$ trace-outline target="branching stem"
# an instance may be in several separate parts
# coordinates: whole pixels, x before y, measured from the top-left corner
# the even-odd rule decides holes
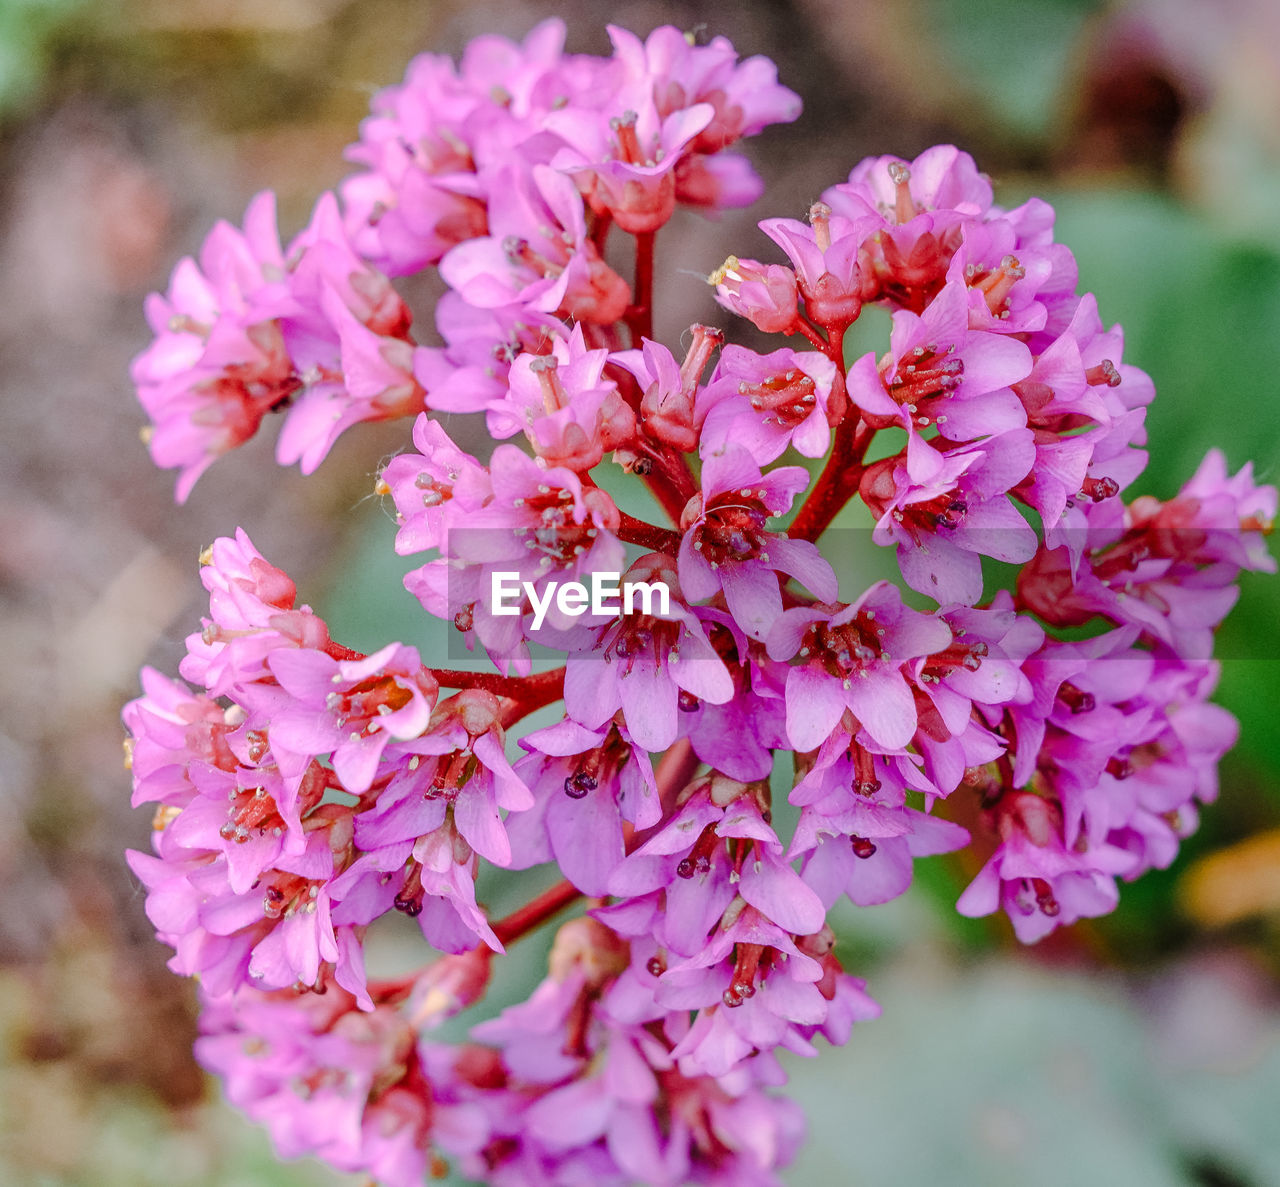
[[[814,541],[822,534],[842,508],[857,491],[864,469],[863,460],[875,430],[866,425],[852,410],[837,427],[832,451],[826,465],[788,530],[789,537]]]

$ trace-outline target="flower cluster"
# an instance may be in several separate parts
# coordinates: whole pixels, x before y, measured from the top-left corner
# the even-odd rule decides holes
[[[621,345],[614,328],[631,306],[646,301],[604,259],[609,226],[647,238],[669,219],[677,204],[710,212],[751,203],[763,187],[745,158],[727,151],[738,139],[799,115],[798,96],[777,83],[774,65],[760,56],[741,63],[725,38],[697,46],[672,27],[656,30],[645,42],[615,27],[612,58],[565,54],[563,23],[548,20],[519,47],[495,36],[475,40],[460,64],[426,54],[414,60],[403,84],[380,93],[349,157],[364,169],[319,201],[307,227],[282,250],[272,193],[259,194],[249,206],[242,230],[220,223],[205,241],[199,259],[179,263],[167,294],[152,296],[146,312],[157,339],[135,362],[133,376],[151,423],[147,437],[157,465],[180,468],[180,501],[212,461],[252,437],[268,412],[287,412],[276,452],[280,461],[314,471],[343,431],[357,422],[411,416],[425,408],[473,412],[505,397],[508,365],[525,348],[546,354],[571,320],[611,347]],[[440,350],[414,346],[409,310],[388,281],[436,264],[451,291],[437,309],[436,328],[448,346]]]
[[[242,231],[221,224],[148,309],[157,340],[134,363],[157,463],[180,467],[179,498],[214,459],[251,436],[268,411],[287,410],[278,455],[314,469],[342,430],[360,420],[414,417],[411,445],[377,479],[398,518],[397,550],[424,558],[405,585],[495,670],[447,671],[395,642],[368,656],[344,648],[240,529],[202,557],[210,615],[188,641],[180,682],[146,670],[143,696],[125,709],[136,804],[155,804],[154,853],[129,855],[175,972],[200,976],[204,1006],[198,1055],[287,1156],[306,1153],[405,1187],[453,1162],[491,1184],[770,1184],[798,1145],[802,1121],[781,1098],[778,1050],[810,1056],[880,1010],[838,959],[827,911],[842,898],[869,907],[904,893],[918,857],[968,850],[976,875],[956,906],[970,916],[1004,910],[1023,941],[1115,906],[1118,881],[1168,864],[1216,789],[1216,763],[1235,738],[1235,720],[1208,701],[1218,676],[1211,645],[1243,569],[1275,570],[1264,544],[1277,496],[1214,453],[1172,501],[1123,497],[1142,471],[1150,379],[1123,360],[1121,331],[1105,328],[1043,201],[1003,210],[969,156],[950,146],[863,162],[798,220],[761,222],[782,262],[731,257],[709,277],[721,305],[779,340],[762,353],[695,324],[678,355],[653,338],[654,237],[680,204],[709,212],[755,199],[759,181],[730,145],[799,112],[770,63],[663,28],[643,40],[614,28],[610,58],[565,54],[562,25],[548,21],[519,45],[481,37],[458,64],[424,55],[375,104],[350,157],[361,168],[282,251],[270,194],[253,200]],[[484,998],[493,956],[582,897],[592,905],[557,932],[547,978],[524,1002],[473,1026],[463,1045],[431,1041],[430,1030]],[[914,597],[834,567],[817,540],[851,499],[861,498]],[[414,974],[383,980],[364,965],[367,932],[396,911],[414,918],[437,957]],[[664,586],[668,601],[575,616],[550,600],[553,583],[596,575]],[[553,864],[564,880],[503,919],[492,919],[476,894],[480,863],[513,870]],[[435,312],[441,346],[418,346],[392,281],[430,266],[448,287]],[[892,312],[888,351],[846,359],[844,334],[869,302]],[[499,446],[477,458],[454,443],[435,412],[482,415]],[[657,525],[628,511],[611,467],[644,481],[671,522]],[[1011,590],[984,580],[984,557],[1022,566]],[[486,596],[496,575],[514,578],[518,604],[501,611]],[[533,675],[533,642],[560,654],[562,666]],[[775,794],[799,810],[794,829],[774,824]],[[633,255],[630,280],[615,269],[610,235]],[[531,731],[529,714],[562,703],[558,720]]]

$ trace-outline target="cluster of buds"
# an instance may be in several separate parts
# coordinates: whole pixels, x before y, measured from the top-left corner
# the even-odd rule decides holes
[[[1213,453],[1172,501],[1122,498],[1143,470],[1148,377],[1123,361],[1121,331],[1105,328],[1043,201],[1002,210],[970,157],[952,146],[864,161],[797,220],[761,222],[785,262],[731,257],[709,277],[722,306],[784,341],[761,353],[695,324],[681,356],[653,338],[654,236],[680,205],[710,212],[755,200],[761,185],[732,144],[800,110],[770,63],[663,27],[644,40],[614,28],[610,58],[564,54],[562,24],[546,22],[521,44],[476,40],[459,64],[426,55],[375,102],[351,157],[361,168],[282,251],[269,193],[253,200],[242,231],[222,224],[148,308],[158,338],[134,364],[156,462],[180,468],[180,499],[209,464],[283,410],[279,459],[314,469],[342,430],[361,420],[413,417],[412,446],[384,467],[377,488],[396,507],[398,552],[424,557],[405,585],[494,670],[448,670],[395,642],[368,656],[342,646],[240,529],[201,558],[211,608],[174,681],[152,670],[125,713],[136,802],[155,804],[154,853],[129,855],[174,970],[202,981],[201,1059],[287,1156],[311,1153],[392,1187],[418,1184],[448,1161],[490,1184],[774,1184],[802,1135],[776,1052],[810,1055],[880,1009],[839,962],[826,912],[841,898],[873,906],[905,892],[917,857],[971,849],[976,876],[956,906],[970,916],[1004,910],[1023,941],[1115,906],[1118,881],[1169,864],[1215,786],[1236,722],[1208,700],[1218,676],[1211,645],[1243,569],[1275,570],[1265,546],[1277,495]],[[546,978],[525,1002],[474,1026],[461,1046],[432,1040],[434,1026],[484,999],[493,956],[584,898],[587,908],[559,929]],[[916,599],[832,566],[818,539],[852,500],[862,500]],[[378,980],[364,966],[366,935],[394,912],[414,918],[435,957],[409,976]],[[475,893],[480,863],[513,870],[554,865],[564,880],[503,919],[491,919]],[[392,279],[436,267],[448,290],[435,309],[441,346],[417,346]],[[892,312],[888,352],[847,359],[843,337],[868,303]],[[552,598],[557,586],[603,583],[663,590],[639,609]],[[436,413],[481,414],[499,445],[481,459],[453,442]],[[622,506],[611,466],[644,481],[670,523],[652,523]],[[1022,565],[1015,589],[988,588],[983,557]],[[562,666],[532,674],[531,643],[558,652]],[[793,829],[774,824],[776,794],[799,810]],[[530,714],[562,703],[559,721],[530,730]],[[609,264],[631,243],[630,281]]]

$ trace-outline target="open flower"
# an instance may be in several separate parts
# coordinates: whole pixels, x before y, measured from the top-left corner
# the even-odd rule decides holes
[[[768,636],[769,655],[776,660],[795,659],[786,676],[787,733],[796,750],[813,750],[831,734],[847,709],[852,712],[875,743],[892,751],[906,745],[916,732],[917,710],[902,667],[909,660],[943,650],[951,640],[951,630],[940,619],[914,611],[902,604],[897,590],[884,581],[870,588],[857,602],[839,609],[797,607],[782,614]]]
[[[782,611],[779,574],[794,577],[822,599],[833,599],[837,592],[836,576],[812,544],[768,531],[765,525],[770,518],[787,512],[796,494],[808,484],[808,474],[800,467],[783,467],[764,475],[745,448],[730,442],[704,459],[701,494],[692,499],[682,515],[683,536],[679,552],[679,575],[682,588],[691,602],[703,602],[722,591],[730,612],[746,633],[759,640]]]

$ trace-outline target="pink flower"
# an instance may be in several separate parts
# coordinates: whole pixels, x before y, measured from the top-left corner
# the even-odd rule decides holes
[[[153,297],[148,308],[157,341],[134,361],[133,375],[141,402],[152,419],[151,448],[159,465],[182,465],[178,496],[184,500],[198,477],[216,457],[249,439],[267,413],[288,409],[276,455],[283,464],[301,460],[305,473],[319,465],[339,433],[354,422],[406,415],[422,407],[422,393],[412,373],[408,309],[383,275],[368,267],[349,244],[332,194],[322,196],[308,225],[282,253],[276,228],[274,195],[265,192],[250,203],[243,233],[222,222],[202,247],[200,267],[188,259],[176,269],[168,298]]]
[[[406,577],[406,586],[433,613],[468,625],[497,662],[529,672],[526,629],[533,630],[530,600],[523,592],[515,615],[496,614],[491,595],[494,573],[513,574],[543,590],[548,582],[575,580],[594,571],[619,572],[624,548],[612,532],[619,524],[619,514],[611,499],[596,486],[584,487],[577,474],[565,467],[542,468],[514,446],[499,446],[490,464],[494,497],[482,507],[450,525],[445,548],[447,559],[429,564]],[[564,615],[552,601],[543,625],[556,632],[575,625],[578,619]]]
[[[222,221],[203,243],[198,264],[188,257],[176,266],[167,295],[152,294],[147,303],[147,317],[157,339],[133,361],[132,376],[140,401],[150,418],[149,447],[158,466],[181,468],[176,497],[184,502],[201,473],[218,457],[252,437],[265,414],[287,400],[301,386],[276,318],[289,310],[285,263],[276,231],[274,194],[266,192],[257,195],[247,208],[243,232]]]
[[[629,287],[600,256],[596,247],[587,237],[582,199],[572,180],[546,165],[513,165],[495,177],[489,209],[490,235],[470,239],[454,247],[439,264],[442,278],[470,304],[482,309],[512,306],[608,325],[622,318],[631,298]]]
[[[793,122],[800,114],[800,97],[777,83],[776,65],[760,55],[738,63],[735,49],[726,38],[717,36],[704,45],[694,44],[673,25],[656,28],[643,43],[628,31],[612,25],[609,30],[616,59],[623,64],[628,85],[653,94],[661,115],[667,115],[689,104],[708,102],[714,107],[714,118],[693,146],[697,152],[716,153],[743,137],[755,135],[771,124]]]
[[[653,236],[680,204],[712,212],[754,199],[762,185],[735,141],[799,113],[771,63],[664,27],[643,38],[613,27],[611,57],[565,54],[565,24],[548,20],[517,42],[477,38],[457,64],[424,55],[375,104],[350,155],[358,169],[282,250],[270,194],[253,199],[241,230],[221,223],[147,308],[156,339],[133,363],[156,461],[179,468],[178,493],[278,410],[278,459],[313,471],[350,424],[413,416],[413,448],[383,465],[375,490],[394,502],[399,553],[426,553],[404,582],[428,613],[486,652],[497,672],[424,668],[417,649],[392,642],[365,656],[343,647],[241,529],[201,555],[209,611],[171,682],[151,669],[124,713],[135,803],[153,806],[151,851],[127,856],[173,970],[200,978],[205,1007],[199,1055],[287,1156],[309,1154],[397,1187],[456,1172],[490,1184],[770,1187],[799,1140],[798,1114],[766,1091],[786,1082],[778,1052],[810,1056],[880,1010],[836,955],[830,908],[884,904],[908,890],[918,858],[972,846],[975,877],[956,905],[967,916],[1004,909],[1024,942],[1116,905],[1118,881],[1170,863],[1217,790],[1217,765],[1239,727],[1209,700],[1220,674],[1210,650],[1242,569],[1266,570],[1277,493],[1212,453],[1175,499],[1121,498],[1144,468],[1150,379],[1122,360],[1122,332],[1105,328],[1042,201],[1002,210],[971,158],[953,146],[864,161],[798,220],[760,222],[787,262],[728,259],[710,278],[721,304],[791,343],[749,350],[696,323],[679,353],[652,336],[669,311],[655,282]],[[493,955],[569,908],[539,986],[456,1043],[427,1043],[422,1035],[485,997]],[[815,538],[861,498],[905,583],[937,606],[914,610],[896,585],[863,577],[850,605]],[[364,950],[396,913],[410,917],[436,958],[404,976],[368,976]],[[553,867],[564,879],[491,921],[487,867]],[[418,345],[397,283],[431,264],[444,280],[432,344]],[[869,301],[891,310],[889,350],[846,362],[845,333]],[[1016,592],[984,596],[983,557],[1023,565]],[[449,417],[483,413],[495,449]],[[788,449],[824,465],[776,467]]]
[[[900,455],[874,464],[864,474],[859,490],[878,521],[875,534],[876,543],[895,546],[906,584],[940,602],[972,604],[981,599],[983,588],[980,555],[1015,563],[1030,560],[1037,548],[1037,534],[1009,500],[1009,491],[1034,465],[1034,444],[1030,429],[1015,429],[980,443],[955,447],[940,457],[932,450],[918,455],[921,463],[914,471],[909,453],[904,466]]]
[[[1166,504],[1146,495],[1125,508],[1116,499],[1083,509],[1084,536],[1073,535],[1068,546],[1041,549],[1019,578],[1019,600],[1055,625],[1078,625],[1098,616],[1138,628],[1183,658],[1207,658],[1212,650],[1213,632],[1236,600],[1235,583],[1241,568],[1275,570],[1263,542],[1275,508],[1275,488],[1255,486],[1249,466],[1228,480],[1222,454],[1212,450],[1198,472],[1177,497]]]
[[[694,324],[690,329],[691,341],[684,360],[678,364],[669,349],[645,338],[640,350],[618,351],[610,355],[610,362],[619,365],[632,374],[642,391],[639,412],[639,422],[644,431],[657,441],[683,451],[691,451],[698,446],[701,417],[698,397],[700,378],[714,349],[723,342],[723,334],[709,327]]]
[[[836,597],[836,576],[812,544],[766,531],[767,519],[787,512],[796,494],[808,484],[808,474],[797,466],[773,470],[766,477],[744,448],[731,442],[704,459],[701,494],[692,499],[682,515],[683,536],[679,554],[680,583],[690,602],[703,602],[722,591],[729,610],[746,633],[759,640],[783,610],[778,573],[797,579],[824,601]]]
[[[488,470],[473,457],[459,449],[438,422],[424,413],[415,422],[413,437],[416,453],[406,453],[393,458],[382,471],[380,480],[394,500],[399,526],[396,538],[396,551],[404,556],[443,547],[449,520],[479,509],[493,494]]]
[[[533,806],[532,795],[505,756],[499,699],[481,690],[467,689],[442,702],[432,718],[430,729],[421,736],[396,744],[396,757],[408,756],[410,770],[417,770],[415,755],[423,768],[424,796],[442,801],[450,807],[453,823],[463,840],[487,861],[506,866],[512,854],[499,809],[520,813]],[[406,801],[406,811],[414,807],[412,799]]]
[[[970,842],[969,833],[959,825],[905,806],[894,793],[886,789],[867,797],[843,797],[843,804],[828,800],[804,808],[788,854],[806,855],[803,880],[814,889],[828,910],[843,894],[859,907],[888,902],[905,892],[912,882],[914,858],[955,851]]]
[[[1062,838],[1060,821],[1051,802],[1026,792],[1010,798],[999,814],[1001,845],[956,903],[959,913],[976,918],[1003,907],[1023,943],[1036,941],[1060,925],[1111,912],[1119,899],[1113,876],[1131,868],[1132,860],[1119,850],[1106,845],[1093,845],[1085,855],[1068,850]]]
[[[848,382],[849,396],[876,426],[898,423],[909,431],[908,463],[925,464],[922,455],[935,455],[950,442],[967,442],[1024,427],[1027,415],[1009,386],[1029,376],[1033,360],[1026,346],[1014,337],[969,329],[964,287],[949,282],[920,317],[904,309],[895,313],[890,352],[878,366],[873,355],[865,355],[851,367]],[[933,437],[936,444],[926,444],[925,436]]]
[[[267,1127],[282,1158],[318,1155],[341,1170],[370,1172],[389,1187],[414,1187],[428,1173],[431,1143],[438,1142],[455,1155],[471,1152],[483,1143],[486,1131],[482,1111],[475,1105],[424,1099],[419,1088],[424,1075],[411,1022],[392,1006],[380,1006],[373,1013],[356,1012],[351,996],[332,984],[324,995],[302,998],[249,992],[230,1002],[205,998],[196,1053],[202,1065],[221,1076],[230,1101]]]
[[[813,458],[825,456],[831,439],[827,412],[837,376],[835,364],[820,352],[796,352],[785,348],[763,356],[735,345],[723,349],[717,367],[699,402],[704,418],[702,439],[705,450],[720,450],[732,441],[742,445],[761,466],[773,462],[792,444],[801,455]]]
[[[670,610],[664,614],[655,596],[652,608],[620,615],[603,626],[577,628],[563,635],[566,652],[565,703],[568,714],[591,729],[598,729],[622,709],[630,735],[648,751],[658,752],[673,744],[680,730],[681,711],[691,712],[698,703],[723,704],[733,696],[733,679],[708,637],[708,626],[683,602],[671,559],[653,554],[638,560],[622,577],[621,584],[662,582],[670,593]]]
[[[488,419],[491,432],[501,437],[523,429],[537,456],[551,466],[563,466],[582,473],[598,464],[604,455],[630,443],[635,433],[635,413],[618,392],[616,384],[602,375],[609,353],[604,350],[586,350],[580,325],[575,327],[567,341],[556,341],[550,354],[522,355],[512,364],[507,395],[490,405]]]
[[[347,809],[333,808],[317,812],[301,853],[282,852],[250,887],[237,891],[232,884],[227,859],[214,851],[182,848],[166,828],[152,838],[159,857],[129,851],[129,866],[147,888],[147,911],[160,939],[176,948],[170,967],[189,976],[199,974],[209,992],[221,996],[251,982],[267,989],[318,986],[325,968],[367,1004],[360,948],[336,930],[330,915],[331,899],[329,884],[335,869],[335,856],[344,859],[350,844],[350,821]]]
[[[661,118],[651,99],[610,117],[598,112],[565,110],[548,115],[546,125],[566,143],[551,161],[552,167],[574,177],[593,210],[610,215],[622,230],[634,234],[654,232],[672,217],[676,200],[674,168],[694,138],[708,126],[715,114],[709,104],[696,104]]]
[[[268,655],[278,648],[305,648],[323,651],[331,645],[327,625],[306,606],[295,608],[296,590],[293,581],[263,558],[243,529],[238,529],[235,538],[218,538],[202,556],[201,580],[210,594],[210,617],[203,620],[203,629],[186,638],[187,653],[179,667],[184,678],[204,685],[213,696],[231,695],[234,689],[271,677],[265,663]]]
[[[769,657],[780,661],[799,657],[786,676],[787,732],[793,746],[800,751],[816,749],[834,730],[846,710],[851,711],[876,744],[892,751],[908,744],[917,729],[917,710],[902,667],[905,662],[943,650],[951,642],[951,632],[944,621],[903,607],[897,590],[885,581],[872,586],[858,601],[841,609],[796,607],[782,614],[768,636]]]
[[[416,415],[424,406],[424,393],[413,373],[413,347],[401,338],[379,336],[354,317],[332,289],[325,289],[320,303],[338,344],[337,370],[315,383],[309,383],[288,414],[278,442],[277,456],[282,465],[298,461],[304,474],[314,471],[346,428],[364,421],[390,419]]]
[[[270,735],[273,752],[286,771],[302,770],[316,756],[331,753],[334,770],[346,789],[358,795],[371,787],[382,753],[389,743],[418,738],[428,726],[439,686],[432,673],[421,665],[416,649],[392,643],[367,658],[341,661],[315,650],[279,650],[268,657],[267,664],[279,687],[257,686],[250,695],[250,704],[270,714]]]
[[[411,63],[403,84],[383,90],[374,98],[372,115],[361,128],[361,140],[347,155],[368,170],[347,180],[341,189],[361,252],[392,275],[406,275],[438,261],[453,245],[486,233],[488,187],[482,175],[537,129],[538,121],[558,99],[598,85],[599,70],[588,70],[578,83],[563,59],[564,24],[553,19],[537,26],[520,46],[496,37],[480,38],[470,46],[459,71],[447,58],[422,54]]]
[[[478,862],[474,852],[448,817],[448,801],[433,789],[440,764],[416,762],[413,755],[404,758],[373,806],[356,818],[356,844],[362,852],[332,883],[331,892],[338,901],[333,913],[337,924],[368,925],[393,909],[416,919],[425,939],[436,950],[454,953],[470,951],[479,941],[498,952],[504,951],[476,900],[475,883]]]
[[[623,820],[643,830],[657,824],[662,811],[648,753],[633,740],[625,726],[613,725],[591,730],[568,719],[520,739],[529,754],[516,765],[516,773],[528,785],[536,802],[534,807],[508,822],[518,869],[546,861],[555,861],[568,878],[585,894],[604,895],[610,876],[624,855]]]
[[[810,210],[810,227],[791,219],[769,219],[760,223],[761,229],[785,251],[794,266],[799,293],[803,297],[807,316],[817,324],[841,332],[859,316],[867,287],[859,262],[863,241],[874,231],[877,221],[873,216],[852,219],[836,214],[825,204],[817,203]]]
[[[864,301],[884,299],[920,314],[942,285],[967,225],[985,217],[991,209],[992,189],[969,155],[950,145],[930,148],[910,163],[894,157],[867,158],[851,171],[848,181],[825,192],[822,199],[836,216],[863,224],[859,264]]]
[[[468,304],[456,291],[443,294],[436,308],[436,328],[446,344],[443,348],[419,347],[414,352],[414,373],[426,390],[428,408],[445,412],[476,412],[503,398],[507,391],[506,379],[512,362],[521,352],[544,353],[552,341],[567,335],[562,322],[555,316],[517,305],[481,309]]]
[[[715,286],[719,302],[731,311],[751,321],[757,328],[766,333],[790,333],[795,331],[798,314],[798,289],[796,275],[790,268],[731,256],[707,280]]]
[[[783,846],[763,815],[758,790],[716,774],[697,782],[667,823],[621,862],[608,882],[612,894],[634,898],[662,890],[666,907],[649,930],[663,947],[691,958],[703,952],[708,935],[738,896],[791,934],[809,934],[819,929],[823,913],[815,895],[783,859]]]
[[[801,1054],[815,1054],[804,1029],[821,1027],[828,1010],[828,1000],[819,987],[824,973],[822,964],[802,950],[797,940],[740,899],[730,907],[716,932],[697,955],[669,967],[658,980],[657,1000],[670,1008],[698,1008],[697,1018],[671,1054],[683,1074],[725,1075],[758,1050],[766,1051],[781,1046]]]

